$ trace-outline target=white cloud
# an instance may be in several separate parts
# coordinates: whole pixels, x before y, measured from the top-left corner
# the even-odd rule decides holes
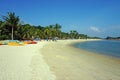
[[[101,32],[101,30],[96,27],[93,26],[89,28],[91,29],[91,30],[95,32]]]

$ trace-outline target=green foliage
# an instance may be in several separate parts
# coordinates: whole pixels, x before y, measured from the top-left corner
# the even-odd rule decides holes
[[[12,27],[13,26],[17,26],[19,22],[19,17],[14,15],[16,14],[13,12],[7,12],[9,13],[5,16],[3,16],[3,18],[6,23],[7,24]]]
[[[3,16],[3,19],[7,26],[11,27],[11,34],[12,32],[11,37],[12,41],[14,38],[13,33],[14,35],[14,29],[16,29],[19,23],[19,21],[20,21],[18,16],[17,15],[16,17],[14,12],[10,12],[5,16]]]
[[[120,37],[112,37],[108,36],[107,38],[106,36],[106,39],[113,40],[118,40],[119,39],[120,41]]]
[[[21,22],[18,15],[17,17],[14,12],[11,12],[9,13],[5,16],[3,16],[3,20],[5,21],[0,20],[0,39],[11,39],[11,37],[13,40],[13,33],[14,35],[14,39],[17,40],[26,40],[38,38],[44,39],[47,38],[54,38],[56,37],[60,39],[86,39],[87,37],[87,35],[83,34],[79,34],[76,30],[72,30],[68,33],[64,32],[61,31],[61,25],[57,23],[53,25],[49,25],[45,27],[38,25],[40,26],[35,26],[28,24],[21,24],[24,23],[23,21]],[[12,35],[12,37],[10,36]]]
[[[0,38],[0,40],[7,40],[8,38],[8,36],[6,35],[1,35]]]

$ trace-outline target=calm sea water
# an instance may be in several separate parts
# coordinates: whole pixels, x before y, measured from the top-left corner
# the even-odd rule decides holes
[[[90,41],[81,43],[75,44],[76,47],[87,50],[93,52],[106,55],[114,57],[120,58],[120,41],[114,40],[103,40],[99,41]]]

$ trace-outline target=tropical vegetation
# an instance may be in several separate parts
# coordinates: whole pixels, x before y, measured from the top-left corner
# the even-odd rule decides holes
[[[111,37],[109,36],[105,38],[108,40],[120,40],[120,37]]]
[[[6,16],[2,16],[2,19],[0,21],[0,40],[23,40],[38,39],[52,39],[56,37],[59,39],[85,39],[89,37],[87,35],[78,33],[76,30],[72,30],[69,32],[64,32],[61,30],[62,26],[61,25],[57,23],[52,25],[44,26],[39,26],[41,25],[36,26],[28,24],[25,24],[21,23],[19,16],[16,16],[14,12],[8,12]]]

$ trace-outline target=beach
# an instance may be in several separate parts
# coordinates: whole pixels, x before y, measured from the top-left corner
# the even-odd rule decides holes
[[[45,42],[38,42],[38,44],[32,44],[21,46],[15,46],[1,45],[0,48],[0,80],[54,80],[55,77],[50,70],[49,67],[43,59],[43,56],[41,55],[40,48],[42,48],[45,44]]]
[[[43,47],[41,51],[42,51],[42,55],[43,55],[45,60],[50,67],[50,70],[53,71],[54,75],[56,75],[56,80],[120,80],[120,60],[110,57],[94,53],[79,49],[76,48],[70,45],[74,44],[73,43],[85,41],[86,40],[68,40],[64,41],[65,40],[56,42],[52,43],[48,43],[46,46]]]
[[[0,80],[120,80],[120,59],[118,59],[102,55],[90,52],[80,49],[73,47],[72,45],[75,43],[87,41],[95,41],[93,40],[59,40],[55,42],[51,41],[41,41],[37,43],[39,44],[32,44],[21,46],[12,46],[4,45],[0,46]]]

